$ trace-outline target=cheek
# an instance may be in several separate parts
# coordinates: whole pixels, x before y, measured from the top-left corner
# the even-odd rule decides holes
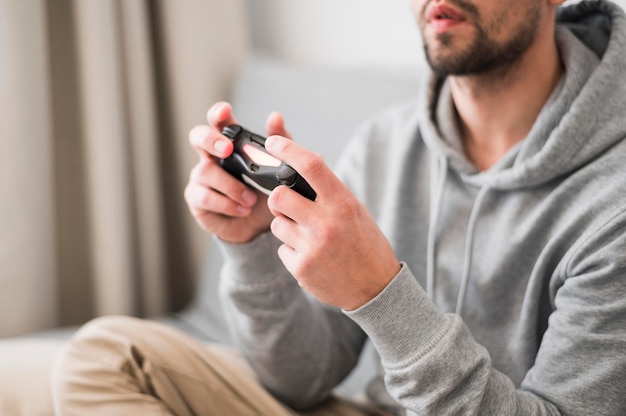
[[[529,19],[537,19],[538,14],[536,10],[538,6],[535,1],[525,1],[512,4],[507,4],[507,2],[493,2],[495,8],[488,13],[484,22],[483,29],[489,38],[501,41],[515,37],[521,28],[527,27]]]

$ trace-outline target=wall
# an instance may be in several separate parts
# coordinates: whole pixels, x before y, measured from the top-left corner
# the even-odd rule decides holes
[[[291,62],[331,67],[353,67],[366,66],[400,68],[412,68],[424,65],[420,38],[410,6],[410,0],[261,0],[247,0],[251,24],[251,31],[254,49]],[[626,0],[615,0],[617,4],[626,9]]]
[[[378,67],[414,67],[422,64],[421,42],[414,22],[409,0],[266,0],[247,0],[251,24],[251,30],[254,50],[266,52],[291,62],[336,67],[373,66]]]

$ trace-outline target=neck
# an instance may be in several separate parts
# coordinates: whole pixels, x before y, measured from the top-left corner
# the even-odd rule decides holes
[[[536,41],[514,65],[486,74],[463,76],[451,76],[451,92],[460,120],[460,124],[466,156],[479,170],[486,170],[494,164],[509,150],[526,137],[542,108],[564,72],[554,37],[552,28],[552,34],[539,33]]]

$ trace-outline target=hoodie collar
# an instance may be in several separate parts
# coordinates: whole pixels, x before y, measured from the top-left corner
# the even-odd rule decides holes
[[[468,162],[463,153],[456,122],[457,118],[447,80],[431,75],[428,80],[427,94],[423,97],[421,128],[424,140],[430,149],[448,160],[450,167],[458,172],[465,181],[479,187],[488,185],[493,189],[516,189],[540,185],[580,166],[626,135],[626,128],[616,115],[626,113],[626,105],[622,102],[626,92],[624,84],[619,74],[626,74],[626,60],[622,59],[626,52],[626,17],[619,7],[606,1],[585,2],[565,8],[559,15],[567,17],[567,25],[557,25],[556,40],[565,68],[565,74],[540,113],[527,138],[512,149],[495,165],[485,172],[479,172]],[[601,28],[591,26],[585,31],[585,25],[601,22]],[[610,37],[604,36],[608,26],[610,30]],[[589,45],[582,42],[586,40],[593,39]]]

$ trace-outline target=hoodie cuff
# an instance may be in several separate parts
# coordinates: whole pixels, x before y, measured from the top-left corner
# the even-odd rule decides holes
[[[282,243],[269,232],[260,235],[250,242],[240,244],[228,243],[218,239],[217,242],[224,260],[224,266],[222,270],[222,276],[227,278],[234,283],[239,284],[258,286],[263,286],[276,284],[288,280],[292,280],[289,273],[285,268],[278,256],[277,251]]]
[[[420,358],[431,350],[444,336],[450,329],[452,325],[452,318],[442,314],[427,296],[405,263],[403,263],[400,271],[381,293],[364,305],[354,311],[343,311],[346,315],[356,322],[367,334],[380,355],[384,367],[402,367]]]

